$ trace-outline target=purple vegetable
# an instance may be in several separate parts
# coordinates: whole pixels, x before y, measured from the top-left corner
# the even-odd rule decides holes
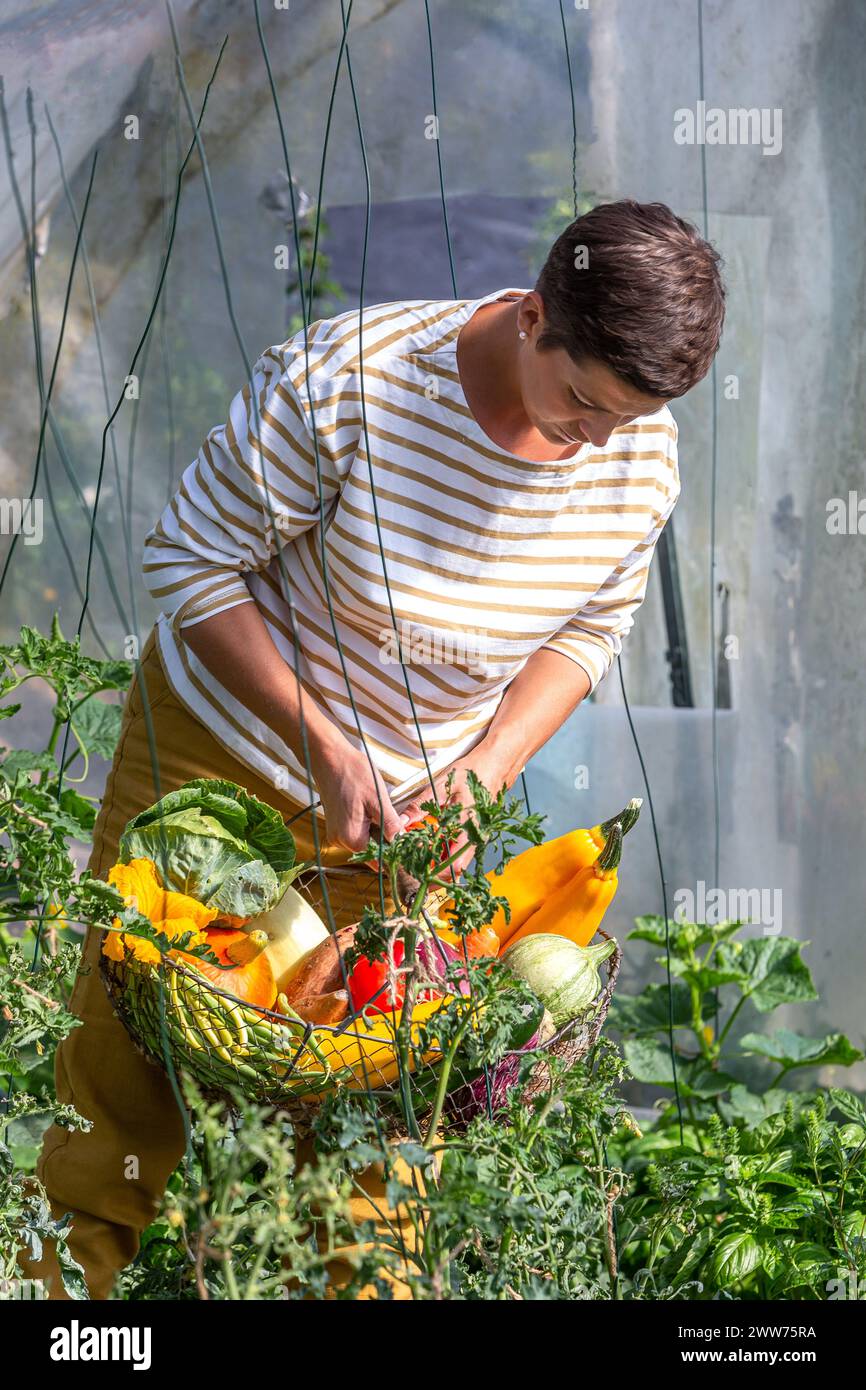
[[[540,1029],[515,1052],[510,1052],[496,1066],[489,1069],[491,1110],[494,1115],[507,1107],[509,1093],[518,1080],[521,1061],[520,1053],[535,1048],[540,1042]],[[447,1109],[452,1118],[461,1123],[466,1124],[479,1115],[488,1113],[488,1094],[484,1073],[447,1095]]]
[[[433,981],[444,981],[447,968],[455,961],[462,962],[464,958],[462,952],[450,944],[437,937],[434,939],[426,937],[419,941],[417,948],[417,955],[422,967]],[[461,978],[458,991],[463,995],[469,995],[470,987],[467,979]],[[453,988],[453,981],[449,983],[449,988]]]

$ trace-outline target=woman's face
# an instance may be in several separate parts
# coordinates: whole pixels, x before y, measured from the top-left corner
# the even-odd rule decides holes
[[[653,414],[666,404],[665,400],[644,394],[623,380],[597,359],[587,358],[577,364],[563,348],[539,349],[537,343],[545,322],[541,297],[532,291],[519,304],[518,329],[527,335],[519,341],[518,372],[524,410],[531,423],[546,440],[564,447],[587,442],[603,448],[614,429],[644,415]]]

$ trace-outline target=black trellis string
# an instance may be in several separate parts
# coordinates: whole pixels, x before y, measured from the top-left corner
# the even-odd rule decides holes
[[[579,206],[577,172],[578,156],[578,142],[575,97],[570,51],[567,28],[562,0],[558,0],[563,39],[563,44],[569,85],[572,129],[572,181],[574,216],[576,220],[579,214]]]
[[[432,103],[435,129],[435,143],[441,204],[453,295],[456,300],[458,298],[457,283],[449,225],[445,190],[442,153],[442,145],[439,118],[434,50],[429,0],[423,0],[425,13],[430,65]]]
[[[575,96],[569,41],[562,0],[558,0],[569,88],[572,131],[572,179],[573,213],[576,220],[579,215],[579,201],[577,175],[578,153],[578,143]],[[610,1215],[615,1257],[618,1263],[618,1253],[619,1247],[616,1203],[610,1206]],[[602,1143],[602,1156],[605,1167],[609,1167],[607,1144],[603,1138]],[[618,1283],[614,1282],[612,1290],[615,1299],[618,1295]]]
[[[665,957],[668,1000],[668,1047],[671,1064],[673,1085],[679,1125],[680,1143],[684,1143],[684,1126],[673,1035],[674,1027],[673,994],[670,943],[670,918],[668,910],[666,879],[654,806],[647,769],[633,720],[627,696],[621,655],[617,660],[621,689],[626,716],[641,770],[649,810],[660,880],[665,927]]]
[[[678,1118],[681,1143],[684,1137],[682,1109],[677,1070],[674,1037],[673,987],[670,960],[670,920],[668,911],[666,879],[648,773],[627,696],[621,657],[617,661],[622,697],[630,732],[641,769],[649,807],[660,880],[665,926],[665,950],[668,1005],[668,1049],[671,1062],[673,1086]],[[575,114],[575,96],[565,20],[560,0],[560,10],[565,45],[573,122],[573,170],[577,168],[577,132]],[[576,220],[579,214],[576,171],[574,181],[574,215]]]
[[[98,510],[106,459],[106,439],[116,416],[122,407],[125,397],[125,386],[103,430],[100,460],[91,521],[84,598],[77,629],[79,637],[89,604]],[[127,377],[132,375],[141,351],[147,340],[163,286],[177,221],[185,160],[178,175],[170,238],[163,261],[153,302],[145,324],[144,332],[136,348]],[[164,1023],[164,988],[160,972],[160,1027],[163,1049],[169,1063],[169,1078],[176,1096],[181,1092],[168,1049],[168,1041]],[[152,768],[154,760],[154,741],[143,675],[139,662],[147,734],[151,753]],[[58,796],[62,786],[71,722],[71,717],[66,723],[62,748],[59,761]],[[199,121],[203,119],[209,93],[225,47],[224,43],[217,58],[217,62],[206,90]],[[186,1141],[186,1158],[188,1164],[191,1157],[191,1132],[187,1118],[184,1114],[183,1119]],[[31,969],[35,967],[38,956],[46,903],[43,907],[38,928],[34,958]],[[164,878],[168,846],[163,844],[163,864]],[[83,230],[83,217],[77,233],[79,241]],[[158,769],[153,768],[154,781],[158,786]],[[189,147],[187,161],[195,146],[194,142]],[[72,277],[70,273],[68,295]]]
[[[720,778],[717,713],[718,709],[718,692],[716,646],[716,588],[715,584],[716,560],[718,433],[717,367],[715,355],[711,365],[711,409],[712,431],[710,496],[709,633],[709,650],[712,706],[711,716],[712,771],[714,819],[714,887],[718,889],[720,874]],[[697,18],[698,28],[699,99],[704,103],[704,47],[703,0],[698,0]],[[704,239],[708,239],[709,231],[707,160],[705,142],[701,142],[700,147]],[[718,1037],[720,1018],[719,990],[714,988],[714,1010],[715,1032]]]
[[[280,134],[287,176],[292,215],[292,228],[299,274],[299,282],[302,316],[304,324],[305,375],[313,429],[313,441],[319,493],[319,515],[321,528],[324,516],[324,506],[317,430],[315,420],[315,409],[309,387],[309,320],[301,270],[301,251],[293,182],[284,125],[257,3],[255,3],[257,30],[266,68]],[[314,239],[317,246],[321,214],[321,185],[323,181],[335,91],[346,43],[348,22],[351,12],[351,3],[347,15],[343,15],[343,32],[329,104],[320,174],[320,194],[317,204]],[[336,623],[326,583],[326,597],[338,652],[343,668],[349,699],[353,709],[359,734],[372,772],[373,764],[355,707],[336,627]],[[296,679],[300,686],[299,663],[299,644],[287,575],[282,571],[284,594],[289,604],[293,623],[295,667]],[[327,879],[321,868],[321,859],[316,819],[313,815],[312,824],[317,861],[320,867],[319,875],[324,894],[327,895]],[[372,1116],[376,1132],[390,1169],[390,1157],[384,1144],[380,1120],[373,1106]],[[316,803],[308,754],[306,755],[308,786],[313,808]],[[366,1091],[368,1095],[372,1092],[366,1058],[361,1056]],[[378,874],[381,906],[384,914],[384,893],[382,867],[380,862]],[[382,805],[380,796],[380,848],[383,842]],[[347,985],[347,977],[345,963],[341,958],[340,968]],[[310,285],[310,301],[312,301],[314,256]],[[323,571],[327,565],[327,558],[324,554]],[[303,714],[301,710],[301,724],[303,732]],[[401,1231],[400,1235],[401,1245],[403,1240]],[[307,750],[304,742],[305,755]]]
[[[435,123],[435,142],[441,206],[453,295],[456,299],[458,295],[456,276],[447,207],[441,147],[442,143],[439,123],[435,56],[431,20],[428,0],[424,0],[430,66],[432,103]],[[485,1092],[485,1104],[488,1119],[493,1120],[493,1099],[491,1069],[485,1062],[482,1072]],[[531,811],[526,783],[525,773],[522,769],[520,776],[527,811]],[[456,880],[453,864],[451,870],[452,881]]]
[[[304,290],[300,239],[290,159],[282,114],[259,10],[258,0],[254,0],[256,27],[277,121],[288,183],[292,229],[298,272],[299,290],[304,333],[305,375],[312,427],[312,437],[319,495],[319,519],[322,526],[324,514],[323,490],[318,435],[312,394],[309,388],[309,309]],[[299,705],[299,723],[311,809],[310,820],[319,875],[330,931],[337,931],[331,908],[326,875],[322,869],[318,825],[314,809],[317,803],[313,780],[303,708]],[[300,643],[291,588],[282,557],[278,552],[283,597],[288,604],[292,628],[295,677],[300,692]],[[326,581],[325,590],[333,632],[359,734],[372,772],[373,764],[354,703]],[[321,184],[327,152],[334,98],[346,42],[346,26],[345,21],[330,97],[322,155]],[[381,1149],[387,1154],[381,1123],[374,1106],[369,1108]],[[361,1062],[367,1096],[372,1092],[366,1058],[361,1050]],[[384,916],[384,882],[380,859],[378,874],[380,905]],[[342,954],[338,953],[344,988],[348,989],[348,975]],[[321,198],[317,205],[314,238],[317,245],[321,213]],[[323,544],[323,574],[328,570]],[[383,831],[380,823],[380,849],[383,843]],[[311,266],[310,299],[312,303],[312,270]],[[380,822],[383,818],[380,796]]]
[[[131,629],[126,625],[125,630],[138,633],[136,590],[132,561],[133,549],[130,507],[124,505],[124,499],[116,440],[113,427],[109,433],[120,521],[125,543],[127,577],[129,590],[132,625]],[[103,395],[103,400],[106,413],[110,413],[110,401],[100,317],[90,267],[86,238],[82,228],[81,241],[81,262],[87,290]],[[49,110],[46,104],[45,117],[54,146],[64,194],[73,224],[77,233],[79,221],[72,192],[67,179],[61,146]],[[83,603],[83,595],[78,588],[76,574],[76,586]],[[126,616],[121,612],[122,619]]]
[[[32,236],[21,196],[16,173],[5,101],[3,80],[0,76],[0,125],[3,131],[4,149],[12,194],[21,227],[27,267],[34,346],[37,387],[41,407],[45,400],[38,291],[35,267],[35,228]],[[58,454],[79,506],[90,526],[90,514],[70,459],[49,398],[47,404],[47,419]],[[110,592],[121,617],[125,622],[122,603],[114,583],[110,564],[101,539],[97,538],[97,545],[104,564]],[[54,507],[48,469],[45,472],[46,490],[62,547],[68,558],[69,551],[62,525]],[[17,539],[14,534],[0,578],[0,594],[8,576]],[[93,620],[89,617],[89,624],[98,646],[108,657],[108,650]],[[38,449],[30,495],[32,501],[38,484],[41,454]],[[83,600],[75,566],[73,585],[79,597]]]
[[[2,126],[7,166],[13,198],[21,227],[28,270],[31,315],[34,343],[35,368],[41,415],[37,451],[29,499],[32,504],[39,481],[44,451],[45,421],[50,424],[60,457],[80,504],[87,516],[87,509],[53,415],[51,404],[51,388],[46,392],[44,378],[41,323],[39,309],[35,251],[35,220],[30,226],[18,185],[5,102],[4,83],[0,76],[0,122]],[[81,596],[77,572],[54,502],[53,489],[46,466],[43,476],[50,509],[67,562],[70,566],[74,589]],[[15,532],[12,537],[0,578],[0,594],[4,588],[15,552],[19,533]],[[32,95],[28,88],[27,105],[28,122],[31,138],[31,158],[35,159],[35,125],[32,112]],[[90,626],[97,643],[107,656],[108,651],[96,626],[91,619]],[[31,172],[31,217],[35,208],[34,176]],[[68,306],[71,278],[67,284],[65,301]],[[61,343],[65,325],[65,318],[61,328]],[[55,361],[55,371],[59,358],[59,346]]]
[[[107,434],[125,399],[125,391],[122,391],[114,410],[104,427],[97,485],[90,520],[90,535],[84,597],[77,628],[80,637],[89,605],[91,574],[101,487],[104,472]],[[128,375],[132,374],[155,313],[176,228],[183,172],[194,147],[193,141],[178,174],[170,237],[156,293],[144,330],[134,354]],[[31,302],[37,346],[37,370],[41,393],[41,337],[39,329],[38,304],[33,243],[24,218],[25,243],[28,256]],[[57,794],[61,792],[71,725],[71,716],[66,722],[59,766]],[[9,164],[12,170],[12,150],[3,97],[2,77],[0,80],[0,113]],[[47,903],[41,909],[36,932],[36,939],[31,971],[36,970]],[[142,679],[142,693],[152,764],[154,760],[154,743],[146,690]],[[225,49],[224,41],[205,92],[199,119],[203,119],[209,95]],[[32,103],[28,100],[28,116],[31,132],[32,157],[35,161],[35,126],[32,119]],[[87,206],[86,202],[76,236],[76,253],[81,239]],[[15,199],[23,216],[23,209],[13,172],[12,182]],[[67,280],[66,299],[68,303],[74,272],[74,260]],[[187,1158],[189,1154],[190,1135],[187,1127]],[[158,769],[154,767],[154,776],[158,785]],[[31,203],[35,208],[35,194],[31,195]],[[176,1076],[171,1084],[177,1090]],[[167,1041],[163,1030],[163,1045]]]
[[[195,123],[171,4],[167,2],[166,7],[174,50],[177,77],[186,111],[194,132],[194,142],[199,158],[227,308],[235,339],[246,370],[256,438],[260,433],[261,428],[253,369],[236,316],[224,251],[222,238],[209,171],[209,167],[199,126]],[[277,528],[266,471],[262,474],[271,530],[276,536]],[[277,549],[278,565],[285,590],[288,590],[288,580],[281,551]],[[326,904],[330,930],[335,933],[337,927],[327,897]],[[316,829],[313,822],[317,863],[322,863]],[[311,776],[306,741],[304,747],[307,764],[308,780]],[[299,681],[297,645],[295,641],[296,677]],[[345,968],[341,959],[341,967],[345,976]]]
[[[35,282],[35,174],[31,173],[31,222],[29,232],[24,216],[24,226],[31,281],[31,305],[33,322],[36,369],[41,408],[41,415],[31,499],[35,496],[44,445],[46,422],[64,338],[72,284],[83,232],[83,227],[92,191],[97,159],[94,153],[91,165],[81,222],[77,228],[54,359],[47,387],[43,377],[41,331],[39,317],[37,288]],[[38,963],[44,922],[50,899],[41,904],[36,926],[33,958],[30,964],[30,972],[35,971]],[[32,95],[28,89],[27,110],[31,136],[31,158],[35,161],[35,125],[32,114]],[[0,107],[11,169],[11,145],[6,119],[4,95],[0,79]],[[4,1103],[8,1105],[14,1086],[11,1073],[6,1076]],[[8,573],[16,534],[13,538],[0,586]],[[66,741],[60,760],[59,782],[63,776],[66,748]],[[13,172],[13,183],[16,201],[22,214],[23,209]],[[71,724],[71,715],[66,727],[67,735]]]
[[[167,486],[166,505],[170,502],[174,489],[174,482],[176,451],[176,432],[174,414],[174,402],[167,328],[168,294],[164,294],[160,308],[159,325],[159,341],[165,391],[165,407],[168,432]],[[167,197],[166,142],[163,136],[161,147],[161,186],[163,207],[167,208]],[[180,140],[179,115],[176,104],[173,123],[173,130],[175,138],[175,159],[176,167],[180,162],[179,144]],[[168,221],[164,216],[164,238],[168,233]],[[130,458],[129,476],[131,491],[132,463]]]
[[[49,379],[43,394],[39,435],[31,499],[35,492],[43,450],[48,410],[59,364],[64,338],[73,281],[83,234],[84,223],[92,192],[98,154],[93,154],[81,221],[77,226],[75,242],[66,289],[57,343]],[[30,972],[35,970],[38,962],[44,921],[49,903],[47,899],[41,907],[36,929],[34,953]],[[72,711],[66,724],[62,753],[59,759],[58,796],[65,768],[69,734],[72,726]],[[42,380],[41,361],[41,334],[35,334],[40,384]],[[32,303],[37,306],[35,293]],[[38,306],[35,319],[38,325]],[[35,235],[35,224],[31,226]],[[35,134],[33,144],[35,151]]]

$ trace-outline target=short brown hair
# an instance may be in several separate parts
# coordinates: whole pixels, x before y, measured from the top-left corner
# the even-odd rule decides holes
[[[546,325],[537,343],[540,349],[563,347],[576,362],[585,357],[596,358],[641,392],[666,399],[682,396],[706,375],[718,348],[724,320],[725,290],[720,273],[721,257],[690,223],[676,216],[665,204],[625,200],[599,205],[570,224],[552,246],[535,287],[544,302]],[[585,268],[575,252],[586,247]]]

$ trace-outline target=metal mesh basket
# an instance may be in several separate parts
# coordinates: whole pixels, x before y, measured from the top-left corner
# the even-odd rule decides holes
[[[395,1021],[389,1014],[353,1017],[338,1024],[309,1024],[243,1002],[220,988],[183,961],[165,956],[158,967],[128,957],[120,963],[102,956],[101,971],[115,1011],[138,1048],[156,1064],[190,1074],[206,1095],[230,1101],[233,1090],[251,1100],[271,1104],[288,1114],[299,1133],[308,1132],[318,1103],[336,1088],[374,1096],[382,1128],[392,1137],[405,1134],[405,1122],[397,1097],[398,1064]],[[591,1007],[545,1043],[544,1052],[573,1066],[596,1041],[608,1010],[621,958],[618,950],[604,964],[607,984]],[[463,1127],[479,1109],[476,1092],[457,1075],[445,1108],[450,1126]],[[417,1082],[433,1076],[443,1055],[434,1046],[421,1054],[417,1025],[413,1024],[410,1063]],[[518,1079],[520,1053],[509,1053],[489,1072],[491,1094],[501,1095]],[[339,900],[348,870],[324,869],[332,911],[339,913]],[[296,880],[296,886],[314,907],[321,910],[323,893],[318,872],[309,881]],[[549,1069],[541,1056],[526,1090],[527,1096],[543,1089]]]

